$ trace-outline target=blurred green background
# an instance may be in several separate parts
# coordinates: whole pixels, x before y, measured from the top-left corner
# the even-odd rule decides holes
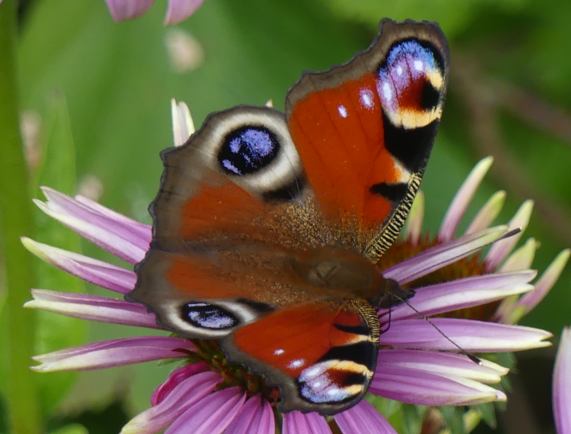
[[[566,0],[543,2],[528,0],[474,0],[465,2],[412,0],[385,2],[377,0],[288,0],[210,0],[190,19],[175,27],[163,26],[164,2],[159,0],[141,19],[119,24],[112,21],[103,1],[38,0],[21,3],[19,41],[21,101],[34,180],[74,195],[80,189],[96,194],[104,205],[149,223],[146,207],[157,191],[162,166],[158,151],[171,145],[170,98],[188,102],[197,127],[208,113],[242,103],[262,105],[270,98],[281,109],[287,90],[304,70],[319,70],[347,60],[370,43],[381,17],[427,19],[439,22],[451,42],[452,74],[444,117],[424,183],[427,226],[434,234],[452,196],[475,162],[487,154],[497,159],[474,204],[481,205],[497,189],[507,190],[508,201],[499,221],[506,222],[524,198],[532,198],[537,204],[532,223],[522,240],[532,235],[542,243],[533,266],[542,270],[560,250],[571,245],[571,25],[571,2]],[[84,432],[83,424],[92,433],[116,432],[129,416],[147,407],[152,390],[172,367],[145,365],[93,373],[41,375],[44,408],[53,432]],[[514,387],[527,393],[512,405],[529,410],[532,428],[544,433],[552,430],[549,402],[550,372],[554,350],[529,353],[522,358]],[[40,321],[41,349],[45,351],[129,333],[123,328],[41,314]],[[558,333],[565,324],[571,324],[571,273],[568,268],[547,299],[523,322]],[[37,210],[38,240],[112,261],[111,257],[82,242],[62,226],[44,219]],[[85,291],[77,280],[39,264],[38,288]],[[187,51],[187,64],[176,64],[172,47]],[[0,433],[6,419],[0,410]],[[503,426],[501,432],[523,432]]]

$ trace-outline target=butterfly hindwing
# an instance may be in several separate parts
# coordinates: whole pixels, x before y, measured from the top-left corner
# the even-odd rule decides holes
[[[323,414],[331,414],[354,404],[365,394],[375,368],[378,349],[378,321],[375,310],[366,302],[357,300],[340,305],[330,301],[297,304],[272,313],[251,324],[241,328],[223,340],[222,346],[231,359],[251,367],[256,372],[264,376],[267,384],[280,386],[282,411],[298,410],[309,411],[319,411]]]

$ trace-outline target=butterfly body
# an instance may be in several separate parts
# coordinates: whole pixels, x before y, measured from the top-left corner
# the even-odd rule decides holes
[[[398,284],[383,277],[373,263],[396,239],[419,186],[441,113],[447,77],[446,43],[437,27],[428,23],[396,23],[387,20],[373,45],[346,64],[322,73],[305,74],[288,93],[285,114],[266,107],[241,106],[211,115],[183,147],[166,150],[162,155],[165,166],[160,192],[150,208],[153,216],[153,241],[144,261],[137,266],[137,285],[127,298],[146,304],[164,326],[187,338],[218,339],[228,358],[265,377],[268,384],[280,386],[282,411],[299,410],[333,414],[355,404],[365,393],[375,370],[380,330],[377,308],[395,303],[390,293]]]

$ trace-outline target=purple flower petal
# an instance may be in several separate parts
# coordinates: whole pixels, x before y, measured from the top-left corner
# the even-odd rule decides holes
[[[255,395],[246,402],[235,419],[226,430],[224,434],[275,434],[275,425],[274,414],[270,404],[259,395]]]
[[[246,396],[238,387],[234,387],[217,391],[207,396],[188,409],[166,430],[165,434],[205,434],[222,433],[235,418],[243,406]]]
[[[534,286],[526,284],[535,277],[535,272],[530,270],[517,273],[492,274],[472,277],[432,285],[417,289],[414,297],[407,302],[424,315],[433,315],[479,305],[501,299],[510,295],[517,294],[532,290]],[[408,318],[418,318],[418,313],[405,303],[392,308],[391,321]]]
[[[121,324],[131,326],[153,328],[160,328],[156,321],[155,316],[147,311],[146,307],[140,304],[98,296],[72,293],[67,293],[47,290],[33,289],[32,292],[33,300],[27,302],[24,306],[28,308],[32,308],[41,309],[77,318],[110,323]]]
[[[496,241],[509,234],[506,226],[498,226],[475,234],[466,235],[455,240],[440,244],[425,251],[388,269],[383,272],[384,277],[393,279],[402,284],[415,280],[430,273],[476,252],[485,246]]]
[[[283,415],[282,434],[331,434],[331,430],[325,418],[317,413],[302,413],[298,411],[292,411]]]
[[[138,235],[137,230],[132,230],[125,225],[124,221],[115,219],[110,215],[104,215],[77,201],[56,191],[44,187],[43,191],[48,199],[47,204],[37,200],[34,201],[40,209],[53,218],[59,221],[102,248],[131,263],[136,263],[142,260],[148,248],[148,240]]]
[[[407,240],[414,245],[418,243],[420,236],[422,232],[422,226],[424,217],[425,201],[424,193],[419,190],[414,200],[413,205],[410,211],[405,229],[404,237],[409,239]]]
[[[470,405],[499,400],[504,402],[506,398],[504,393],[495,389],[472,380],[456,377],[448,377],[412,369],[387,367],[385,369],[377,371],[370,386],[369,391],[384,397],[411,404],[435,406],[448,405]]]
[[[100,261],[75,253],[60,249],[34,241],[28,238],[22,238],[22,243],[29,251],[48,263],[84,280],[104,288],[124,294],[132,290],[136,281],[136,276],[134,272]]]
[[[545,340],[551,337],[550,333],[543,330],[527,327],[507,325],[481,321],[447,318],[431,318],[432,322],[455,343],[465,350],[475,352],[508,352],[545,347],[551,344]],[[407,319],[392,322],[390,329],[381,336],[381,344],[401,348],[457,351],[457,347],[441,335],[430,323],[423,319]]]
[[[106,0],[106,2],[112,17],[116,21],[120,21],[134,18],[141,15],[153,4],[154,0]]]
[[[43,372],[52,371],[100,369],[155,360],[183,358],[196,349],[190,340],[171,337],[133,337],[104,341],[62,350],[33,357],[40,365],[34,366],[30,369]]]
[[[385,418],[379,414],[371,404],[362,399],[358,404],[347,410],[334,416],[336,422],[343,434],[398,434]]]
[[[466,234],[476,233],[489,227],[499,214],[505,202],[506,196],[506,191],[496,191],[478,212],[468,227],[465,233]]]
[[[174,98],[171,101],[171,114],[172,120],[173,140],[175,146],[181,146],[186,143],[195,130],[194,124],[192,118],[189,108],[184,102],[177,102]]]
[[[486,383],[496,383],[500,381],[502,376],[507,374],[509,370],[501,366],[481,358],[481,363],[477,364],[464,355],[460,354],[431,351],[382,349],[379,354],[379,360],[376,370],[378,372],[382,372],[388,369],[397,369],[395,368],[408,369],[453,378],[468,379]]]
[[[571,434],[571,328],[567,327],[563,331],[561,338],[560,344],[556,359],[553,380],[553,404],[555,423],[558,434]]]
[[[197,373],[187,378],[181,382],[158,404],[139,414],[125,425],[120,434],[150,434],[162,431],[166,428],[188,410],[214,392],[217,386],[222,380],[219,375],[211,371]]]
[[[477,188],[493,163],[493,157],[487,157],[480,161],[472,170],[456,194],[443,220],[438,238],[443,242],[450,241],[453,237],[457,227],[467,208],[472,199]]]
[[[165,24],[175,24],[182,21],[192,15],[202,4],[204,0],[169,0],[168,5],[167,13],[165,19]]]
[[[520,207],[514,216],[510,221],[508,225],[509,229],[520,229],[520,232],[514,236],[491,247],[486,257],[487,268],[490,270],[495,270],[499,265],[509,254],[527,227],[533,208],[533,201],[527,199]]]
[[[209,367],[206,363],[200,362],[198,363],[188,364],[178,368],[171,372],[168,377],[167,380],[157,387],[151,398],[151,402],[152,406],[156,406],[162,402],[181,382],[194,375],[201,372],[209,371]]]
[[[571,249],[566,249],[560,252],[540,278],[535,285],[535,289],[531,292],[522,297],[516,305],[516,309],[521,309],[521,316],[529,312],[543,300],[557,281],[568,261],[571,254]],[[514,322],[520,319],[518,318],[513,318]]]
[[[86,197],[77,194],[74,199],[86,207],[92,212],[95,212],[111,221],[115,224],[122,226],[129,233],[133,232],[144,241],[141,242],[144,246],[149,244],[152,238],[152,226],[140,222],[125,216],[98,203]]]

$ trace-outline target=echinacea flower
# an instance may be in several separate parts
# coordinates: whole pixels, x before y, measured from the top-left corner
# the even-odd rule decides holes
[[[567,327],[563,331],[561,338],[560,344],[556,359],[553,380],[553,408],[556,428],[558,434],[571,434],[571,328]]]
[[[113,19],[117,21],[121,21],[131,19],[139,16],[145,13],[153,4],[155,0],[106,0],[107,5]],[[202,4],[204,0],[168,0],[167,12],[165,18],[165,24],[175,24],[182,21],[192,15]]]
[[[467,233],[457,238],[452,235],[463,211],[455,200],[441,236],[420,249],[424,239],[420,231],[418,206],[413,214],[407,237],[386,254],[378,267],[384,276],[415,288],[416,294],[408,303],[378,312],[383,323],[391,322],[382,335],[378,365],[369,390],[371,394],[411,404],[434,406],[451,405],[467,405],[506,400],[504,392],[488,385],[498,383],[508,370],[486,359],[476,364],[465,353],[511,352],[547,346],[550,333],[539,329],[454,316],[454,312],[473,309],[532,291],[535,272],[526,268],[500,271],[496,266],[508,253],[513,243],[508,226],[489,227],[492,219],[482,215]],[[215,341],[194,341],[170,335],[131,337],[105,341],[36,356],[35,371],[87,370],[155,360],[178,359],[180,364],[153,394],[150,408],[133,418],[123,429],[122,433],[191,433],[272,434],[279,423],[283,434],[331,433],[333,427],[344,434],[381,433],[395,432],[386,419],[366,400],[328,419],[316,413],[291,412],[280,414],[276,406],[280,393],[244,367],[228,362]],[[35,201],[43,211],[102,248],[133,265],[143,259],[151,238],[151,228],[117,213],[81,196],[73,198],[48,188],[43,188],[47,202]],[[83,319],[155,329],[162,328],[144,306],[116,298],[32,289],[33,299],[25,305]],[[136,275],[129,267],[120,267],[26,239],[22,240],[28,249],[46,261],[80,278],[121,295],[128,293],[135,285]],[[173,129],[176,145],[182,144],[194,130],[186,105],[173,103]],[[486,258],[494,253],[494,266],[474,255],[491,243],[495,243]],[[405,247],[417,250],[401,258]]]

